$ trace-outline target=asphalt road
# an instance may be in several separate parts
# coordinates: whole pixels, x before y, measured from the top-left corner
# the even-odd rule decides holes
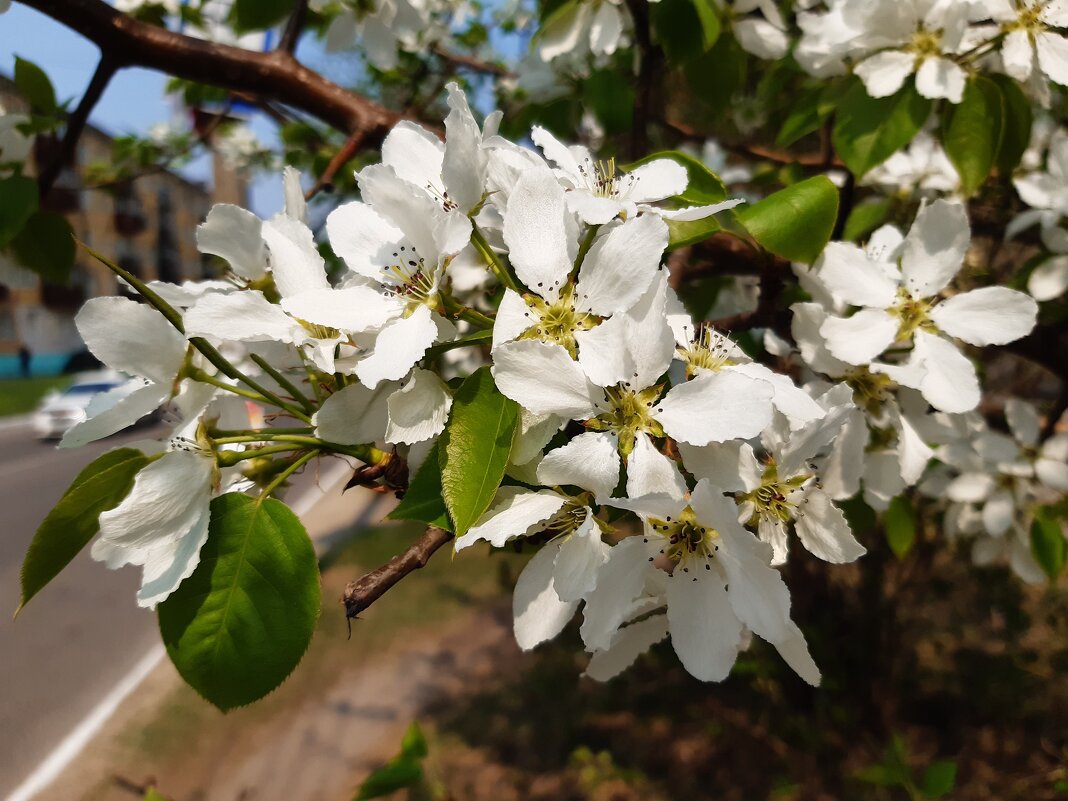
[[[11,617],[19,601],[19,573],[21,562],[34,531],[82,467],[104,451],[130,441],[152,435],[144,428],[81,449],[57,451],[53,444],[36,442],[27,426],[0,430],[0,798],[4,798],[138,661],[159,640],[154,615],[135,604],[140,570],[134,567],[112,572],[90,559],[87,549],[24,609],[16,622]]]

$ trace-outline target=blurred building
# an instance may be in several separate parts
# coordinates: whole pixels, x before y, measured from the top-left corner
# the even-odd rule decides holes
[[[80,139],[73,164],[65,168],[42,207],[67,215],[77,238],[141,278],[177,282],[207,277],[210,263],[196,250],[195,231],[215,200],[211,188],[168,171],[151,172],[123,185],[89,189],[82,182],[80,166],[111,160],[112,138],[100,129],[88,124]],[[90,363],[73,321],[75,313],[88,298],[125,292],[109,270],[79,248],[69,285],[54,285],[0,263],[0,377],[15,377],[27,369],[34,375],[50,375]],[[229,202],[244,203],[245,182],[215,159],[216,182]],[[26,108],[10,80],[0,75],[0,105],[12,112]],[[38,140],[37,159],[47,164],[48,141]]]

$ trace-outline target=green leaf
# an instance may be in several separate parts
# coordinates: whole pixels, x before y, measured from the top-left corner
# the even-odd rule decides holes
[[[136,474],[149,462],[141,450],[122,448],[104,453],[82,470],[37,530],[25,556],[21,571],[21,595],[20,610],[71,562],[99,531],[99,514],[117,506],[132,488]]]
[[[629,130],[632,122],[635,97],[632,82],[622,72],[606,69],[593,72],[583,84],[583,99],[586,106],[592,109],[608,134],[621,133]]]
[[[692,92],[708,106],[701,111],[714,115],[723,112],[731,102],[737,92],[745,85],[748,72],[749,55],[742,49],[733,36],[721,36],[709,51],[686,63],[684,70],[687,82]]]
[[[425,758],[428,754],[428,748],[426,740],[418,724],[414,721],[409,727],[402,740],[401,747],[401,756],[412,759],[418,759]]]
[[[986,179],[994,165],[1001,146],[1004,111],[1004,103],[1001,92],[994,82],[982,76],[976,76],[967,82],[961,103],[955,106],[947,105],[945,122],[942,137],[947,156],[960,176],[962,188],[967,196],[972,195]]]
[[[925,771],[920,786],[920,790],[927,799],[936,799],[946,796],[955,788],[957,768],[956,762],[949,760],[933,762]]]
[[[884,525],[887,541],[892,551],[898,559],[902,559],[913,547],[916,537],[916,523],[914,511],[909,500],[903,496],[898,496],[891,501],[884,515]]]
[[[727,199],[728,195],[726,187],[721,178],[698,159],[679,151],[661,151],[624,166],[625,171],[630,172],[648,163],[663,159],[674,161],[686,169],[688,180],[686,190],[673,198],[682,205],[706,205],[718,203]]]
[[[703,219],[688,221],[682,221],[665,219],[669,232],[669,238],[668,251],[702,242],[722,228],[714,217],[710,216]]]
[[[714,46],[720,35],[720,21],[715,9],[708,0],[660,0],[649,7],[651,20],[656,42],[660,45],[668,61],[674,64],[685,64],[700,56]]]
[[[283,21],[293,10],[296,0],[235,0],[231,10],[231,22],[238,31],[262,30],[273,26]]]
[[[699,20],[702,34],[703,50],[707,51],[715,45],[719,38],[722,28],[721,23],[716,5],[710,0],[691,0],[693,6]]]
[[[411,520],[428,524],[449,531],[453,530],[442,493],[442,483],[438,452],[440,443],[435,443],[411,481],[403,499],[386,517],[393,520]]]
[[[1033,119],[1033,113],[1031,104],[1017,82],[1007,75],[995,74],[989,77],[1001,91],[1004,107],[1002,140],[996,161],[996,166],[1002,175],[1010,175],[1019,164],[1030,142]]]
[[[292,510],[276,499],[255,499],[239,493],[227,493],[212,500],[208,539],[202,549],[197,569],[158,608],[160,630],[170,658],[187,683],[223,712],[256,700],[274,690],[293,671],[305,652],[313,634],[320,607],[319,573],[316,555],[306,531]]]
[[[871,98],[862,83],[858,79],[842,98],[837,112],[833,134],[833,143],[836,151],[850,170],[859,178],[910,142],[926,121],[931,108],[931,101],[919,95],[911,81],[894,95],[884,98]]]
[[[38,192],[36,180],[20,175],[13,175],[0,181],[0,248],[6,247],[22,228],[33,213],[37,211],[38,203]]]
[[[1056,579],[1064,570],[1068,557],[1068,545],[1060,524],[1056,519],[1041,511],[1036,515],[1031,527],[1030,536],[1032,553],[1038,563],[1051,581]]]
[[[886,221],[893,205],[892,199],[882,199],[871,202],[861,203],[854,207],[846,221],[843,233],[843,240],[856,242],[861,241]]]
[[[17,89],[30,104],[33,111],[48,114],[53,113],[58,109],[54,90],[51,82],[46,73],[34,63],[16,56],[14,78]]]
[[[64,216],[56,212],[38,211],[30,216],[20,230],[9,243],[10,250],[21,265],[41,276],[44,280],[56,283],[67,283],[75,257],[75,245],[72,228]]]
[[[831,237],[838,214],[838,191],[826,176],[816,176],[788,187],[752,205],[740,206],[736,211],[737,218],[760,245],[770,252],[788,260],[811,263],[818,257]]]
[[[462,536],[481,516],[489,506],[504,475],[519,417],[518,405],[501,394],[494,384],[489,367],[483,367],[464,380],[455,395],[448,422],[440,441],[438,456],[445,502],[457,536]]]
[[[413,787],[423,779],[423,769],[417,761],[401,757],[394,760],[375,771],[364,781],[355,797],[355,801],[365,801],[386,796],[401,789]]]

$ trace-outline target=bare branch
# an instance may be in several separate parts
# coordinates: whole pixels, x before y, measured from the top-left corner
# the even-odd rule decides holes
[[[24,0],[25,4],[49,16],[81,34],[98,46],[118,67],[139,66],[163,72],[181,78],[240,92],[249,92],[281,102],[303,111],[345,132],[365,131],[368,146],[377,143],[401,116],[363,96],[347,90],[300,64],[288,51],[261,53],[201,40],[138,21],[114,9],[102,0]]]
[[[96,105],[119,66],[106,52],[102,51],[101,58],[83,97],[75,110],[68,118],[62,142],[50,162],[43,168],[38,177],[39,196],[43,199],[46,197],[65,165],[71,162],[78,141],[87,123],[90,113]]]
[[[433,53],[443,60],[459,67],[463,67],[473,71],[500,77],[514,77],[514,73],[501,65],[479,59],[475,57],[450,51],[439,45],[433,46]]]
[[[410,573],[425,566],[433,554],[453,538],[453,534],[436,527],[429,527],[423,535],[403,552],[394,557],[387,563],[359,579],[348,584],[342,598],[348,619],[355,618]]]
[[[308,0],[297,0],[296,6],[288,21],[285,29],[279,41],[278,50],[292,55],[294,53],[307,16],[308,6]]]
[[[342,167],[350,161],[361,148],[367,136],[361,129],[352,134],[331,160],[322,174],[315,183],[305,194],[305,199],[310,200],[321,191],[331,186],[334,178]]]

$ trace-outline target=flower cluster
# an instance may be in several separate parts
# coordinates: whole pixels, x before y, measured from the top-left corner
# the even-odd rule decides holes
[[[992,538],[1004,535],[1041,486],[1064,489],[1066,468],[1060,439],[1036,449],[1035,412],[1017,404],[1009,415],[1022,457],[984,447],[963,422],[980,401],[976,370],[961,345],[1004,344],[1027,334],[1035,324],[1037,303],[1025,294],[997,286],[951,290],[971,240],[962,206],[939,199],[922,209],[907,235],[886,226],[864,248],[832,242],[812,268],[796,267],[811,300],[794,304],[793,332],[800,358],[791,373],[772,371],[707,322],[694,319],[677,296],[665,264],[674,226],[728,214],[738,199],[696,206],[683,201],[690,174],[675,158],[654,158],[629,171],[535,127],[530,150],[498,136],[496,113],[478,125],[461,90],[450,84],[444,141],[410,121],[397,124],[382,145],[382,161],[356,174],[362,199],[340,205],[327,217],[323,244],[313,236],[296,172],[286,168],[286,209],[266,221],[232,204],[215,206],[197,232],[199,247],[227,264],[225,280],[138,287],[159,311],[121,298],[95,299],[80,312],[77,325],[94,355],[134,377],[130,386],[100,398],[62,443],[77,446],[119,430],[170,397],[183,420],[119,506],[103,515],[93,555],[111,566],[143,565],[142,605],[159,604],[194,570],[208,530],[212,496],[258,487],[269,493],[304,462],[290,455],[310,445],[370,462],[400,461],[413,477],[448,425],[459,378],[487,364],[497,391],[519,410],[504,479],[482,517],[458,536],[455,548],[524,541],[540,546],[519,577],[514,596],[515,634],[526,649],[556,636],[581,608],[590,675],[603,680],[621,671],[653,643],[668,638],[686,670],[702,680],[723,679],[754,634],[770,643],[805,681],[817,685],[820,675],[790,608],[790,596],[779,569],[796,546],[831,564],[850,562],[865,554],[838,503],[860,490],[877,509],[921,479],[933,456],[959,473],[946,490],[962,532],[979,516]],[[277,407],[296,427],[254,427],[246,398]],[[769,333],[767,346],[788,361],[792,348]],[[327,244],[344,266],[331,275],[321,249]],[[984,465],[983,495],[968,476]],[[946,431],[970,440],[973,451],[963,452]],[[1000,469],[1014,488],[989,478]]]

